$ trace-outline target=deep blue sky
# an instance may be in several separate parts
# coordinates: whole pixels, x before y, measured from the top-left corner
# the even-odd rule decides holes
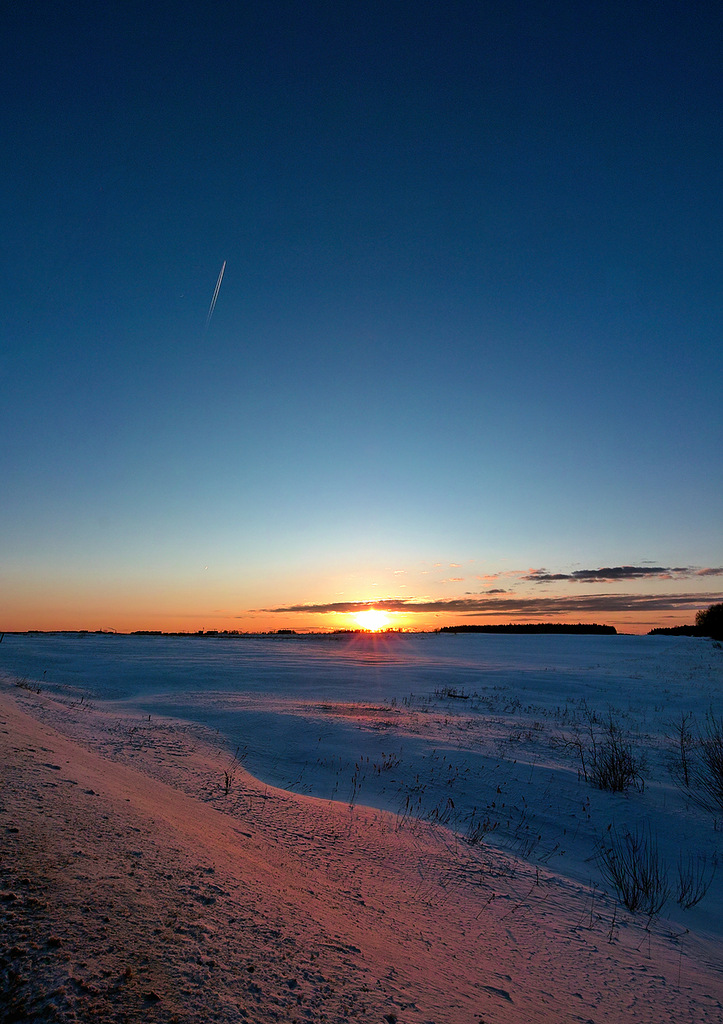
[[[328,612],[245,616],[247,610],[389,598],[434,602],[472,597],[484,613],[486,589],[535,600],[571,596],[648,596],[654,621],[684,621],[721,592],[721,575],[695,573],[723,565],[722,406],[722,11],[718,3],[300,2],[247,4],[143,3],[5,5],[0,23],[2,92],[0,375],[0,626],[252,628],[252,624],[339,625]],[[555,575],[619,566],[686,570],[581,582],[523,581],[531,568]],[[208,332],[203,327],[222,261],[228,265]]]

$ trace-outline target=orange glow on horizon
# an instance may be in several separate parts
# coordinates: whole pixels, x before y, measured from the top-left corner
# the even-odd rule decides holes
[[[697,610],[710,604],[714,595],[702,595],[698,605],[685,609],[633,608],[615,612],[602,608],[572,609],[566,614],[525,613],[524,600],[513,612],[501,607],[483,614],[446,609],[440,599],[439,608],[418,609],[413,601],[392,612],[375,606],[373,597],[364,592],[348,611],[325,613],[323,603],[306,615],[298,604],[287,612],[282,608],[267,610],[257,606],[282,604],[283,594],[255,597],[251,594],[237,595],[230,586],[188,588],[174,581],[141,586],[139,580],[67,580],[59,576],[42,579],[16,577],[0,590],[0,632],[35,630],[100,630],[123,633],[138,630],[191,633],[214,630],[244,633],[274,632],[281,628],[304,632],[327,632],[345,628],[381,632],[388,628],[408,631],[432,631],[444,626],[480,623],[501,624],[540,621],[596,622],[615,626],[619,632],[646,633],[653,627],[692,624]]]

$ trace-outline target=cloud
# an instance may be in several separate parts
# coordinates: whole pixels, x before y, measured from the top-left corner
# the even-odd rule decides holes
[[[521,579],[537,583],[544,583],[565,581],[582,582],[615,582],[653,578],[666,579],[686,578],[698,575],[714,575],[721,574],[721,570],[709,570],[697,571],[690,567],[632,566],[618,566],[602,568],[577,570],[571,573],[550,573],[543,569],[532,570]]]
[[[723,567],[719,567],[715,568],[704,568],[697,571],[694,575],[701,576],[716,576],[723,575]]]
[[[359,601],[333,602],[318,604],[300,604],[260,609],[256,611],[268,613],[291,613],[300,612],[325,614],[330,613],[355,613],[370,608],[389,611],[400,611],[412,603],[409,599],[398,598],[394,599],[386,599],[375,601]]]
[[[723,600],[723,594],[708,593],[704,594],[634,595],[621,594],[568,596],[535,598],[500,597],[484,594],[454,599],[416,600],[405,598],[390,598],[378,601],[355,601],[292,605],[261,609],[265,613],[355,613],[371,607],[388,612],[427,613],[445,613],[475,615],[516,616],[523,615],[537,618],[542,616],[635,611],[693,611]]]

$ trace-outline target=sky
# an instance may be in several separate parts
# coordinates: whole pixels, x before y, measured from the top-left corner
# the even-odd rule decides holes
[[[460,622],[595,621],[634,632],[692,621],[697,610],[723,599],[722,84],[719,49],[723,12],[715,2],[454,2],[257,2],[112,2],[4,6],[0,16],[2,273],[0,284],[0,629],[324,630],[354,626],[359,611],[378,606],[390,627],[427,629]]]

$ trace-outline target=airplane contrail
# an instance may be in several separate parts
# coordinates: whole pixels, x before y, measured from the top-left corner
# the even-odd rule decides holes
[[[226,266],[226,262],[225,259],[220,271],[209,309],[206,320],[204,332],[208,329],[215,307],[219,293]]]

